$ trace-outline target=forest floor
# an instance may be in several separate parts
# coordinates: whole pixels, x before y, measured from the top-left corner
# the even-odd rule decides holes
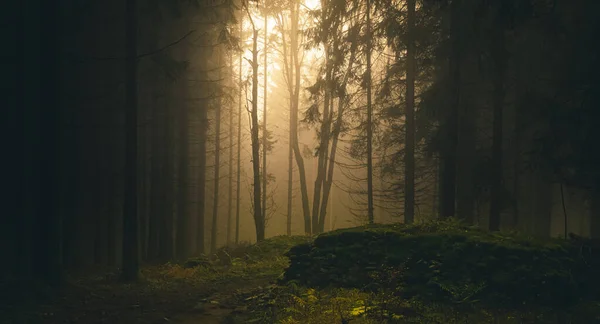
[[[467,317],[469,323],[500,323],[504,324],[529,323],[551,324],[560,323],[600,323],[600,302],[582,304],[576,309],[577,319],[559,316],[554,312],[541,311],[512,313],[504,310],[493,310],[459,304],[452,306],[423,303],[398,297],[391,285],[385,285],[377,292],[368,292],[359,289],[337,288],[309,288],[294,282],[283,283],[280,279],[291,260],[285,255],[293,246],[312,241],[307,237],[274,237],[254,245],[242,245],[221,250],[209,260],[205,258],[191,259],[184,263],[171,263],[142,267],[140,281],[131,285],[118,282],[118,271],[101,271],[102,275],[90,275],[70,281],[59,290],[23,283],[0,284],[0,324],[58,323],[90,323],[131,324],[135,323],[226,324],[258,323],[303,324],[336,324],[343,323],[362,324],[385,323],[465,323]],[[334,248],[338,257],[355,261],[361,251],[358,240],[352,240],[353,245],[359,244],[359,250],[349,250],[352,256],[344,256],[344,246]],[[320,267],[316,258],[300,265]],[[315,272],[309,269],[305,274],[313,278]],[[340,277],[339,274],[326,274],[326,278]]]
[[[31,323],[108,323],[113,324],[130,323],[223,323],[236,314],[247,312],[244,299],[257,289],[262,289],[275,282],[289,262],[282,254],[298,241],[286,239],[282,241],[275,239],[268,242],[258,249],[256,245],[239,247],[237,253],[244,258],[232,257],[233,253],[222,253],[209,263],[195,267],[188,267],[183,264],[168,263],[160,265],[146,266],[141,269],[141,279],[138,283],[128,284],[119,283],[117,271],[102,272],[102,274],[84,276],[69,280],[62,288],[55,289],[23,282],[0,283],[0,323],[22,324]]]

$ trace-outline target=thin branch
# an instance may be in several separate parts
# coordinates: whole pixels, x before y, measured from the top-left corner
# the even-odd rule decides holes
[[[192,30],[177,40],[158,49],[145,53],[136,56],[135,59],[139,59],[157,54],[163,51],[180,43],[193,33],[196,31]],[[89,60],[94,61],[110,61],[125,60],[129,57],[102,57],[84,56],[80,56],[73,54],[70,55],[81,61]],[[69,54],[65,55],[69,57]]]

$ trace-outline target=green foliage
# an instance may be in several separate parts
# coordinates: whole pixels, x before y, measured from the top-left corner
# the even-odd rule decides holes
[[[559,240],[537,240],[516,234],[502,233],[490,233],[452,221],[437,221],[406,226],[400,224],[390,225],[375,225],[335,231],[317,237],[313,243],[305,243],[291,249],[289,254],[291,266],[285,271],[284,279],[314,287],[336,287],[357,288],[376,291],[392,286],[398,288],[397,293],[405,299],[415,299],[428,303],[472,306],[476,304],[496,309],[551,308],[568,308],[583,299],[595,299],[597,295],[592,288],[595,268],[579,256],[579,248]],[[381,279],[383,271],[387,271],[387,280]]]

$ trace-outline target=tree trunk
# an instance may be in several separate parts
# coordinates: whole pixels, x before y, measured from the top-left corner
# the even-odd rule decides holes
[[[269,16],[265,16],[264,23],[263,46],[264,54],[264,58],[263,73],[264,77],[263,86],[263,124],[262,145],[263,147],[262,156],[262,214],[264,219],[266,220],[267,214],[267,208],[266,204],[267,200],[267,176],[268,178],[267,167],[268,136],[267,131],[267,112],[268,78],[267,61],[268,57],[267,38],[268,21],[267,18]]]
[[[160,228],[160,261],[167,261],[173,259],[173,213],[174,205],[173,201],[174,195],[174,153],[173,149],[174,145],[174,134],[175,130],[174,123],[174,117],[172,112],[168,110],[168,103],[165,101],[164,133],[163,150],[165,158],[162,176],[161,175],[163,186],[161,190],[163,198],[162,209],[159,216],[162,221]],[[165,83],[169,81],[165,80]]]
[[[321,130],[318,150],[317,175],[314,184],[312,214],[312,234],[320,234],[320,211],[322,191],[326,177],[327,166],[326,161],[328,155],[330,135],[331,119],[331,94],[332,64],[329,58],[330,50],[326,44],[325,46],[325,62],[326,70],[323,106],[323,117],[321,125]]]
[[[199,138],[198,149],[199,153],[198,174],[197,184],[198,186],[198,218],[196,242],[196,249],[198,254],[205,253],[205,209],[206,177],[206,163],[207,155],[206,148],[208,123],[207,108],[205,105],[200,105],[198,115],[199,113]]]
[[[371,81],[372,77],[371,72],[371,53],[372,49],[371,38],[371,20],[370,15],[371,7],[370,0],[366,0],[366,26],[367,30],[366,63],[367,64],[366,68],[367,80],[366,84],[367,106],[367,121],[366,125],[367,129],[367,194],[368,222],[373,225],[374,221],[373,180],[373,167],[372,152],[373,130],[372,116],[373,112],[372,106]]]
[[[233,127],[234,107],[233,102],[228,105],[230,110],[228,111],[229,117],[229,144],[228,181],[228,196],[227,219],[227,227],[226,242],[228,246],[231,244],[232,225],[233,221],[232,217],[233,197],[233,152],[234,148],[233,143],[234,133]],[[233,53],[230,53],[229,60],[230,85],[233,89],[235,83],[234,80],[234,76]]]
[[[239,60],[239,69],[238,73],[239,79],[238,112],[238,116],[237,124],[238,128],[237,133],[237,157],[236,186],[236,205],[235,228],[235,243],[238,244],[239,242],[240,216],[240,205],[241,193],[240,189],[241,185],[241,132],[242,124],[241,126],[242,118],[242,81],[242,55],[240,55]],[[240,19],[239,32],[239,36],[241,40],[243,33],[243,15],[241,15]]]
[[[448,144],[441,154],[440,180],[440,202],[439,206],[440,218],[455,217],[456,180],[456,159],[458,115],[460,92],[462,44],[461,10],[461,1],[453,1],[451,5],[451,47],[452,47],[450,60],[451,82],[449,86],[452,99],[449,112],[444,125],[445,135]]]
[[[126,114],[125,118],[126,144],[126,157],[124,179],[125,179],[124,188],[123,227],[123,262],[122,279],[125,281],[135,281],[138,279],[139,267],[138,234],[137,197],[137,84],[137,5],[136,0],[127,0],[126,5],[126,15],[127,23],[126,27],[127,49],[126,84]]]
[[[217,249],[218,220],[219,195],[220,175],[220,146],[221,118],[222,100],[220,94],[217,100],[217,104],[214,125],[215,123],[215,144],[214,151],[215,149],[214,172],[214,184],[213,209],[211,229],[211,248],[210,246],[211,253],[215,253]],[[220,59],[218,61],[218,67],[221,67],[222,63]],[[220,58],[222,51],[219,49],[217,52]],[[221,78],[220,72],[218,79]]]
[[[504,29],[501,24],[497,24],[493,42],[492,54],[494,62],[494,81],[493,122],[492,164],[492,171],[490,207],[489,226],[489,231],[496,231],[500,230],[500,214],[502,206],[502,198],[503,186],[502,182],[503,168],[503,114],[505,95],[504,83],[505,79],[508,52],[507,54],[505,43]]]
[[[415,161],[414,157],[415,145],[414,97],[415,87],[415,54],[416,50],[415,43],[415,14],[416,0],[407,0],[407,7],[408,12],[407,21],[408,37],[406,67],[406,78],[407,82],[406,91],[406,108],[405,112],[406,122],[406,136],[405,159],[405,188],[404,211],[404,222],[411,225],[414,221],[415,191]]]
[[[35,138],[33,142],[34,146],[29,148],[33,150],[34,164],[30,180],[33,185],[31,196],[31,207],[26,207],[31,213],[33,222],[33,258],[32,263],[34,275],[45,282],[54,285],[60,284],[62,280],[61,223],[58,202],[59,183],[60,179],[57,175],[59,150],[63,148],[58,143],[60,107],[59,88],[59,29],[58,4],[44,1],[38,8],[36,3],[33,7],[26,6],[29,11],[24,15],[36,18],[28,28],[39,37],[40,41],[39,45],[41,50],[40,54],[34,55],[35,62],[26,62],[41,69],[41,74],[32,71],[29,81],[33,84],[33,89],[27,94],[38,99],[25,100],[33,107],[32,116],[26,116],[27,130],[26,136]],[[28,228],[24,230],[31,232],[32,228]]]
[[[177,204],[178,206],[176,243],[177,241],[176,253],[177,259],[182,260],[189,256],[189,246],[188,242],[189,236],[189,182],[189,136],[188,109],[185,102],[178,100],[179,112],[179,120],[178,127],[179,135],[178,142],[179,146],[178,167],[178,187]],[[181,91],[176,91],[178,95],[182,95]]]
[[[264,240],[264,215],[262,215],[261,200],[260,163],[260,155],[259,151],[260,147],[259,136],[258,107],[258,51],[257,47],[258,37],[258,31],[253,27],[253,38],[252,61],[252,98],[251,121],[252,125],[251,130],[252,161],[253,173],[253,204],[254,218],[257,240],[259,242]]]

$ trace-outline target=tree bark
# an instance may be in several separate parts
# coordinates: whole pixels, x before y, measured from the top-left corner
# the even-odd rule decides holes
[[[440,218],[455,217],[456,182],[456,152],[458,137],[457,131],[459,102],[461,85],[460,86],[461,74],[462,36],[461,17],[460,12],[462,0],[452,1],[451,8],[451,36],[450,79],[452,80],[449,85],[451,97],[451,103],[449,112],[444,125],[444,132],[448,144],[441,154],[440,181],[440,202],[439,206]]]
[[[222,100],[220,94],[217,100],[217,104],[214,125],[215,123],[215,144],[214,148],[215,152],[214,169],[213,209],[211,229],[211,248],[210,246],[211,253],[215,253],[217,249],[218,218],[219,196],[220,174],[220,146],[221,118]],[[222,64],[220,59],[218,61],[218,67],[220,68]],[[221,53],[223,52],[219,49],[217,52],[220,58]],[[221,74],[219,73],[219,80]]]
[[[125,281],[137,281],[139,272],[138,230],[137,199],[137,83],[137,4],[136,0],[127,0],[126,5],[126,15],[127,23],[126,27],[127,49],[126,84],[126,114],[125,118],[126,144],[126,158],[124,178],[124,196],[123,219],[123,262],[122,279]]]
[[[263,48],[264,54],[264,58],[263,73],[264,77],[263,86],[263,123],[262,146],[263,148],[262,155],[262,214],[264,219],[266,220],[267,214],[267,208],[266,204],[267,198],[267,152],[268,148],[267,119],[267,111],[268,79],[267,61],[268,57],[267,38],[268,21],[267,18],[268,16],[265,15],[264,20]]]
[[[240,216],[240,199],[241,193],[240,189],[241,185],[241,133],[242,123],[241,125],[242,109],[242,55],[240,55],[239,60],[239,79],[238,112],[238,116],[237,124],[238,128],[237,133],[237,160],[236,183],[236,205],[235,228],[235,243],[238,244],[239,242]],[[243,15],[241,15],[239,29],[239,36],[241,40],[243,33],[242,25],[243,27]]]
[[[253,171],[253,203],[254,219],[257,241],[259,242],[264,240],[264,215],[262,215],[261,200],[260,155],[259,129],[258,114],[258,51],[257,47],[258,37],[258,32],[253,24],[253,37],[252,62],[252,91],[251,128],[252,163]]]
[[[404,211],[404,222],[411,225],[414,221],[415,191],[415,161],[414,157],[415,145],[414,95],[415,89],[415,51],[416,53],[414,30],[415,32],[415,14],[416,0],[407,0],[407,23],[408,37],[406,67],[406,107],[405,111],[406,123],[405,169],[405,188]]]
[[[367,121],[366,125],[367,129],[367,204],[368,222],[373,225],[374,221],[374,212],[373,189],[373,161],[372,153],[373,131],[372,115],[373,113],[372,105],[371,82],[372,77],[371,74],[371,53],[372,49],[371,38],[371,19],[370,15],[371,7],[370,0],[366,0],[366,27],[367,31],[366,61],[367,66],[366,67],[367,80],[366,84],[367,106]]]
[[[177,218],[177,239],[176,256],[178,260],[183,260],[189,256],[189,179],[189,136],[188,109],[185,102],[179,100],[179,121],[178,126],[179,136],[178,140],[179,148],[178,182],[177,209],[178,213]],[[181,91],[177,91],[178,96],[182,95]]]
[[[500,231],[500,214],[502,207],[502,198],[503,186],[502,182],[503,174],[503,117],[505,94],[505,89],[504,85],[506,72],[507,58],[508,54],[506,50],[504,31],[502,24],[496,24],[496,30],[493,40],[494,44],[492,50],[492,54],[494,62],[494,66],[493,123],[492,163],[491,178],[491,194],[489,224],[489,231]]]

